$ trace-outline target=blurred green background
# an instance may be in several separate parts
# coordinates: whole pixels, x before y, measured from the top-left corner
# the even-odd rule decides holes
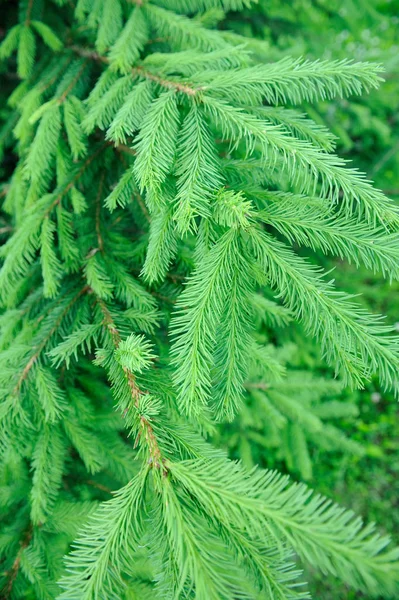
[[[249,36],[267,41],[270,49],[269,61],[288,55],[316,59],[337,59],[350,58],[357,61],[373,61],[383,65],[385,72],[381,87],[366,96],[322,102],[313,106],[304,105],[302,109],[318,122],[326,124],[337,137],[337,152],[366,174],[381,189],[394,200],[399,201],[399,1],[345,0],[261,0],[243,13],[228,14],[221,27]],[[328,401],[334,398],[355,403],[358,412],[333,421],[335,425],[346,433],[347,439],[359,442],[365,449],[364,455],[321,449],[315,444],[310,444],[312,467],[309,483],[319,491],[346,505],[369,520],[375,521],[399,543],[399,405],[393,395],[379,388],[377,380],[359,392],[325,392]],[[363,269],[317,256],[327,269],[337,267],[332,275],[343,290],[363,295],[358,299],[375,312],[385,314],[399,332],[399,286],[397,282],[391,284]],[[248,463],[259,463],[296,473],[285,457],[279,456],[279,449],[271,453],[260,438],[257,444],[256,428],[245,416],[219,435],[231,446],[231,452]],[[291,326],[276,334],[277,343],[295,342],[295,348],[287,362],[288,369],[310,371],[314,376],[330,377],[314,344],[305,338],[299,328]],[[312,581],[311,587],[315,598],[325,600],[340,600],[364,597],[334,583],[315,578],[310,574]]]

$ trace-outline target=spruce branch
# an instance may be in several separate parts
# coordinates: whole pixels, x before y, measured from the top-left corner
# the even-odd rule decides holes
[[[139,416],[140,429],[136,431],[136,446],[140,440],[144,442],[149,454],[151,467],[162,470],[166,475],[167,471],[167,467],[158,443],[156,435],[152,426],[147,417],[140,413],[140,400],[144,393],[140,389],[137,384],[134,374],[127,366],[122,366],[123,373],[130,393],[132,404],[125,407],[123,416],[127,417],[129,411],[136,410]],[[112,339],[114,350],[118,351],[122,342],[122,339],[110,312],[105,302],[100,298],[95,298],[103,316],[103,323],[110,335]]]
[[[279,341],[295,335],[295,320],[317,339],[324,359],[345,382],[360,387],[376,372],[386,389],[395,389],[399,362],[398,341],[390,328],[333,285],[316,264],[329,254],[381,273],[389,280],[398,279],[398,213],[392,203],[355,169],[334,154],[335,136],[291,105],[362,93],[379,86],[381,68],[367,62],[284,59],[264,42],[226,31],[222,13],[251,8],[248,0],[136,0],[78,0],[75,9],[63,0],[47,4],[49,25],[41,21],[41,2],[21,0],[19,12],[10,7],[10,22],[17,17],[0,46],[7,82],[0,138],[0,155],[14,154],[3,166],[4,216],[0,233],[12,233],[2,247],[0,338],[1,441],[0,500],[5,517],[0,529],[0,561],[5,561],[5,594],[52,599],[59,593],[64,600],[98,600],[102,598],[162,598],[304,600],[310,596],[300,583],[297,558],[371,596],[392,597],[399,590],[397,551],[350,512],[277,474],[251,465],[276,459],[304,480],[312,479],[313,448],[363,455],[364,447],[341,432],[336,419],[356,417],[356,406],[340,399],[342,383],[292,366],[301,349]],[[243,464],[232,462],[208,440],[242,458]],[[6,75],[14,54],[21,83]]]
[[[64,103],[68,96],[74,88],[77,83],[81,78],[86,69],[88,64],[88,59],[87,61],[83,61],[79,69],[76,74],[66,88],[58,98],[57,100],[58,104],[60,104]]]
[[[355,518],[352,512],[343,510],[321,496],[315,495],[301,483],[287,486],[288,480],[274,472],[264,472],[257,470],[245,473],[240,465],[215,461],[207,466],[202,463],[171,464],[170,470],[189,492],[194,493],[210,516],[229,526],[239,527],[244,515],[249,530],[259,531],[259,516],[264,515],[261,527],[277,538],[281,535],[289,541],[300,555],[309,560],[324,572],[339,573],[344,580],[360,589],[368,589],[375,597],[382,593],[388,598],[397,585],[392,579],[386,579],[386,573],[390,573],[394,578],[398,577],[397,563],[399,554],[397,550],[385,550],[390,540],[375,533],[373,525],[364,527],[360,518]],[[248,490],[248,483],[252,479],[252,483]]]
[[[35,349],[19,376],[15,386],[12,392],[12,396],[17,396],[19,393],[23,384],[29,376],[31,371],[36,364],[51,338],[58,332],[60,325],[74,305],[78,302],[79,298],[83,295],[90,292],[89,286],[85,285],[74,295],[72,297],[66,306],[59,315],[55,323],[40,343]]]
[[[178,91],[191,97],[197,95],[200,90],[190,86],[189,82],[182,82],[171,79],[167,79],[152,73],[140,66],[129,68],[129,72],[132,76],[136,75],[153,82],[167,89]],[[106,57],[78,46],[73,45],[68,48],[80,56],[90,59],[94,61],[109,64],[109,59]]]

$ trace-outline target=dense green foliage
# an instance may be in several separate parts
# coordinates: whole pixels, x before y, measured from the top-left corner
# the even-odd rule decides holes
[[[350,140],[367,136],[362,125],[371,116],[381,149],[373,175],[394,159],[392,129],[383,129],[393,106],[387,101],[375,115],[372,101],[354,99],[380,86],[382,57],[367,51],[354,63],[344,48],[321,61],[316,32],[327,17],[339,29],[342,16],[333,6],[273,2],[254,5],[238,0],[159,0],[135,4],[122,0],[79,0],[75,2],[30,0],[7,5],[5,37],[0,47],[4,79],[1,135],[3,192],[0,342],[1,528],[1,587],[4,598],[108,599],[113,598],[282,599],[309,598],[301,564],[317,582],[317,572],[331,575],[369,597],[395,598],[399,591],[399,551],[352,513],[268,468],[276,466],[306,481],[328,464],[325,452],[359,458],[378,454],[375,445],[349,435],[359,409],[354,390],[379,383],[379,393],[396,395],[399,349],[395,328],[381,321],[356,294],[367,271],[390,282],[399,279],[399,212],[394,203],[334,151],[336,140],[327,127],[334,109],[334,132],[344,141],[340,151],[353,154],[366,170],[375,142],[372,133],[362,155]],[[367,1],[364,17],[394,26]],[[358,130],[345,129],[345,110],[358,116]],[[329,274],[337,258],[346,260],[333,275]],[[315,596],[327,598],[327,582]],[[341,285],[349,268],[348,293]],[[316,448],[324,460],[312,461]],[[360,267],[357,283],[351,270]]]
[[[226,26],[242,34],[260,37],[268,41],[270,56],[277,59],[283,56],[306,56],[312,59],[353,57],[357,60],[372,60],[384,65],[384,81],[379,89],[371,94],[309,105],[303,107],[319,123],[324,123],[337,136],[336,143],[340,154],[349,158],[393,197],[397,198],[399,191],[399,126],[399,107],[398,2],[369,1],[352,3],[328,2],[261,2],[241,19],[230,13]],[[332,422],[354,440],[362,445],[362,452],[339,452],[338,447],[321,445],[308,435],[308,447],[311,459],[312,484],[319,490],[351,506],[356,511],[386,527],[398,540],[399,526],[396,499],[399,493],[398,429],[398,406],[391,394],[381,389],[375,378],[363,391],[351,393],[344,389],[338,397],[351,403],[353,415],[335,416]],[[317,261],[323,263],[326,269],[338,266],[334,272],[339,286],[355,294],[363,294],[358,299],[371,310],[387,314],[390,324],[398,321],[398,286],[396,282],[384,282],[378,274],[332,259],[324,259],[318,252]],[[229,443],[233,456],[243,458],[249,466],[256,463],[285,469],[284,454],[274,435],[272,443],[262,420],[251,418],[256,425],[248,430],[248,420],[244,417],[241,423],[237,421],[234,434],[229,430]],[[313,344],[291,323],[289,329],[272,330],[279,343],[295,341],[295,347],[288,364],[295,369],[310,369],[315,374],[326,376],[326,370]],[[312,582],[311,588],[315,596],[325,599],[358,598],[356,594],[323,577],[318,584]],[[338,398],[329,392],[328,400]],[[295,466],[290,457],[289,470]]]

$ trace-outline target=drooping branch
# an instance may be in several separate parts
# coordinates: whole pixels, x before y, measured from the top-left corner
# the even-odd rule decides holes
[[[159,446],[157,438],[149,421],[144,415],[140,414],[139,405],[140,398],[144,393],[138,386],[134,374],[126,367],[122,367],[130,392],[134,407],[137,411],[139,415],[141,429],[137,432],[136,445],[138,444],[139,439],[144,439],[146,445],[150,456],[150,461],[153,468],[161,469],[165,474],[167,471],[166,463]],[[105,327],[110,334],[114,345],[115,351],[119,347],[121,340],[121,335],[109,310],[106,304],[102,299],[97,297],[96,301],[103,315],[103,323]]]

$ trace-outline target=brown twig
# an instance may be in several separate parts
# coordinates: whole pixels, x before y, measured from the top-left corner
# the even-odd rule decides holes
[[[100,220],[101,214],[101,198],[102,194],[105,175],[102,173],[100,177],[99,189],[97,194],[95,204],[96,202],[96,216],[95,220],[96,226],[96,231],[99,251],[102,253],[104,252],[104,242],[101,233],[101,224]]]
[[[132,148],[126,145],[122,144],[115,145],[115,146],[111,143],[110,143],[116,150],[120,152],[129,154],[135,156],[137,155],[137,152]]]
[[[137,193],[134,195],[148,223],[151,223],[151,220],[150,215],[144,202],[141,195],[138,193]]]
[[[173,89],[190,96],[196,96],[201,89],[202,88],[194,88],[187,82],[181,82],[174,80],[161,77],[146,70],[140,66],[131,68],[131,74],[140,76],[146,79],[154,82],[168,89]],[[81,56],[101,63],[109,64],[109,59],[94,51],[88,50],[72,44],[69,49]]]
[[[270,384],[262,382],[257,382],[259,383],[246,383],[245,386],[246,389],[258,389],[266,391],[267,390],[271,388]]]
[[[144,438],[150,455],[151,467],[161,469],[165,474],[167,470],[156,436],[150,423],[144,415],[139,415],[141,428],[137,435],[135,445],[137,445],[140,438]],[[97,298],[97,302],[103,315],[104,321],[104,325],[110,333],[116,350],[121,342],[121,337],[116,325],[108,308],[102,299]],[[141,391],[137,384],[133,373],[127,368],[123,366],[123,369],[133,402],[135,408],[139,411],[139,401],[144,392]]]
[[[5,599],[10,598],[12,590],[14,583],[19,571],[21,560],[22,554],[24,549],[28,547],[32,538],[33,532],[33,528],[31,524],[26,533],[24,538],[20,544],[20,548],[17,554],[13,564],[9,572],[7,573],[8,577],[8,581],[4,590],[4,596],[1,597]]]
[[[58,104],[62,104],[66,99],[69,93],[73,88],[79,80],[82,75],[88,64],[88,60],[84,61],[81,67],[76,75],[66,89],[62,94],[57,100]]]
[[[112,490],[106,486],[93,480],[87,480],[85,483],[102,491],[109,494],[112,494]]]
[[[29,0],[26,12],[25,26],[30,26],[31,20],[31,15],[33,7],[34,0]]]

